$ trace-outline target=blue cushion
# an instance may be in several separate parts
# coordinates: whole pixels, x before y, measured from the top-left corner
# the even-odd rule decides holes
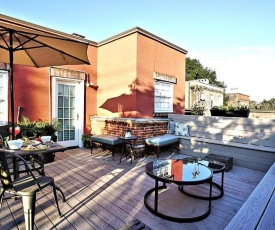
[[[175,125],[175,135],[180,136],[189,136],[189,129],[187,125],[181,122],[176,122]]]
[[[145,139],[146,144],[148,145],[157,146],[161,146],[159,147],[175,143],[179,141],[179,137],[177,136],[175,136],[171,134],[164,134],[164,135],[153,137]]]
[[[122,142],[122,140],[118,139],[118,137],[117,136],[109,135],[101,134],[103,135],[97,135],[91,136],[91,140],[95,142],[101,143],[109,145],[114,145],[121,144]]]
[[[175,122],[170,120],[168,123],[168,134],[175,134]]]

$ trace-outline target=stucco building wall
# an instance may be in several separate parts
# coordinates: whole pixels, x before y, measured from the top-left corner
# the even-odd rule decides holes
[[[181,51],[162,43],[155,39],[136,31],[126,35],[119,39],[110,39],[98,47],[98,82],[99,88],[97,98],[97,115],[101,116],[118,117],[127,117],[148,118],[154,116],[154,94],[155,84],[154,73],[157,72],[161,74],[172,76],[177,78],[177,82],[174,86],[174,113],[184,113],[184,99],[185,65],[185,54]]]
[[[204,107],[204,115],[210,115],[210,109],[214,106],[218,106],[223,105],[223,92],[224,94],[223,88],[218,87],[213,85],[211,85],[207,82],[201,82],[197,80],[193,80],[191,81],[187,81],[185,87],[185,109],[191,110],[194,105],[197,104]],[[200,97],[202,96],[203,98]]]
[[[134,86],[136,79],[136,69],[137,57],[136,53],[137,47],[137,34],[133,34],[128,36],[99,46],[98,51],[98,71],[97,80],[99,88],[97,92],[97,115],[106,116],[131,116],[135,117],[136,115],[135,111],[128,111],[130,106],[136,109],[136,103],[135,96],[127,99],[127,95],[133,95],[135,90]],[[105,104],[107,100],[109,100],[110,104]]]
[[[138,66],[137,70],[138,82],[143,82],[143,87],[140,87],[139,94],[139,107],[144,109],[142,112],[143,117],[151,117],[154,112],[154,87],[155,81],[153,77],[154,73],[155,72],[166,75],[172,76],[177,78],[177,82],[174,86],[174,96],[173,100],[174,104],[173,113],[184,113],[184,99],[185,77],[185,61],[186,55],[181,52],[159,42],[148,38],[142,35],[138,35]],[[147,102],[145,106],[144,100]]]

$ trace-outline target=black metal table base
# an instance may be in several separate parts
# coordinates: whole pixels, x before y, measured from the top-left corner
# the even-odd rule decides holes
[[[221,181],[219,185],[218,183],[211,181],[212,185],[216,187],[219,191],[219,194],[217,195],[211,195],[211,199],[214,200],[220,199],[224,194],[224,171],[225,167],[223,163],[219,162],[210,162],[212,167],[209,167],[213,170],[213,174],[221,173]],[[205,200],[209,200],[210,198],[206,196],[202,196],[194,194],[191,193],[185,190],[183,185],[181,185],[180,187],[179,185],[179,190],[184,194],[190,196],[190,197]],[[221,167],[217,168],[217,167],[218,166],[217,165]],[[215,165],[216,167],[214,167]]]
[[[186,223],[199,221],[206,218],[211,212],[211,206],[212,184],[214,183],[209,182],[210,189],[210,193],[209,195],[210,199],[208,199],[209,201],[209,203],[207,211],[203,214],[198,216],[192,217],[175,217],[164,214],[158,211],[158,191],[162,189],[166,189],[167,188],[165,183],[163,183],[163,186],[158,186],[158,182],[156,179],[155,184],[155,188],[153,188],[147,191],[144,196],[144,203],[147,209],[152,213],[157,216],[167,220],[182,223]],[[154,208],[150,206],[147,200],[148,196],[150,196],[154,191],[155,193],[155,197]]]
[[[202,196],[190,193],[185,190],[184,191],[184,187],[182,184],[180,187],[179,185],[179,190],[184,194],[193,198],[195,198],[205,200],[209,200],[210,198],[210,197]],[[223,198],[224,193],[223,186],[222,186],[215,182],[212,182],[212,185],[216,187],[220,192],[218,195],[214,195],[214,197],[212,194],[211,198],[212,200],[216,200],[221,198],[222,196]]]

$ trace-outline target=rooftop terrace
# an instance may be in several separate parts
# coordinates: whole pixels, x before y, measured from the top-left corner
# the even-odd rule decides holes
[[[249,169],[235,166],[231,171],[225,173],[225,195],[220,199],[213,201],[211,214],[205,219],[201,221],[190,223],[177,223],[165,220],[158,217],[149,212],[144,205],[144,196],[145,192],[154,186],[154,180],[147,176],[144,170],[145,164],[155,159],[155,155],[137,159],[130,165],[130,160],[123,159],[122,163],[118,163],[120,155],[116,152],[113,160],[110,152],[97,148],[91,156],[89,149],[79,149],[68,150],[64,152],[56,153],[55,161],[45,166],[46,174],[54,177],[58,186],[61,187],[66,197],[67,201],[64,203],[59,199],[60,208],[65,217],[60,218],[54,204],[54,199],[50,190],[46,190],[45,195],[38,193],[36,208],[35,224],[37,229],[108,229],[116,229],[136,218],[143,222],[153,229],[224,229],[252,192],[264,175],[264,172]],[[194,213],[200,209],[204,208],[204,201],[199,201],[179,193],[177,187],[172,185],[168,185],[168,189],[160,193],[160,200],[169,199],[166,205],[160,205],[161,209],[166,212],[171,212],[172,207],[175,213],[182,213],[188,207],[194,207]],[[1,213],[1,229],[25,229],[22,205],[19,200],[10,199],[3,201]],[[181,155],[173,154],[173,148],[161,154],[161,157],[168,158],[181,158],[185,156]],[[214,179],[219,180],[219,174],[215,174]]]

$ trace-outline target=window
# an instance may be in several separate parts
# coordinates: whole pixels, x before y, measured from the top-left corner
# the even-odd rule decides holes
[[[8,124],[8,88],[8,72],[6,71],[1,71],[0,69],[0,125],[4,125]]]
[[[218,96],[218,101],[219,105],[223,105],[223,99],[221,95]]]
[[[167,112],[173,112],[173,84],[171,83],[159,81],[155,81],[155,95],[154,106],[154,110],[156,113]]]
[[[212,108],[214,106],[213,101],[214,103],[214,99],[213,95],[210,95],[210,108]]]

